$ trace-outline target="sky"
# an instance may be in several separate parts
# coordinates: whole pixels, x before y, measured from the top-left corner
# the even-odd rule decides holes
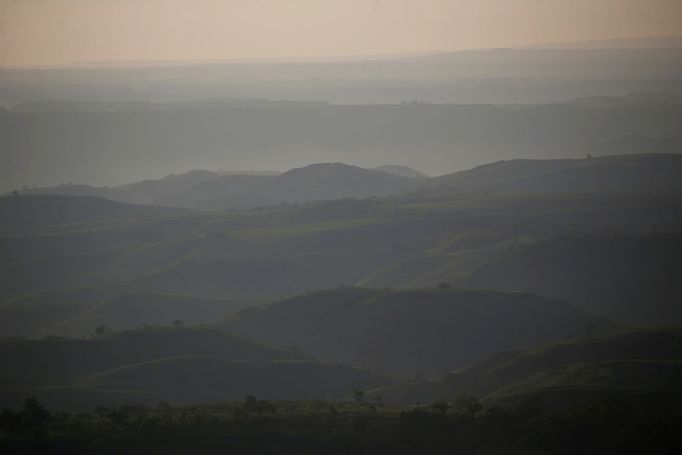
[[[58,65],[79,62],[105,61],[277,59],[413,53],[481,48],[526,46],[541,43],[652,36],[682,35],[682,0],[0,0],[0,66]]]

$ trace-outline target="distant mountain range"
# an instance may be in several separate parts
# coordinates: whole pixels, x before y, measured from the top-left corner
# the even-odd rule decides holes
[[[593,96],[541,104],[432,104],[412,102],[376,105],[345,105],[255,102],[251,105],[217,101],[196,106],[180,103],[134,106],[117,103],[102,107],[65,102],[48,103],[51,107],[26,105],[20,109],[0,111],[0,132],[6,139],[6,146],[0,150],[0,191],[9,191],[32,185],[47,186],[70,182],[98,186],[117,186],[121,183],[174,173],[179,169],[287,169],[317,162],[347,162],[369,169],[383,163],[397,163],[435,176],[496,161],[513,159],[581,158],[589,154],[676,152],[674,138],[680,135],[682,107],[678,90],[637,92],[622,96]],[[610,145],[604,152],[597,150],[604,144],[616,144],[637,137],[646,142],[632,142],[620,152]],[[153,199],[130,198],[125,201],[151,203]]]
[[[407,192],[418,187],[413,180],[424,175],[404,166],[389,166],[373,169],[365,169],[340,163],[327,163],[311,165],[279,174],[258,172],[247,173],[194,170],[183,174],[173,175],[157,180],[151,180],[110,188],[102,188],[80,185],[64,185],[60,187],[28,189],[23,193],[34,194],[53,194],[81,196],[98,196],[123,202],[214,210],[218,210],[276,205],[282,203],[298,203],[318,200],[378,196]]]
[[[670,35],[668,36],[636,37],[632,38],[620,38],[599,40],[577,41],[557,43],[545,43],[533,45],[525,48],[532,49],[609,49],[649,49],[672,48],[682,48],[682,36],[678,35]]]
[[[365,169],[340,163],[322,163],[295,169],[280,174],[258,173],[219,173],[201,170],[111,188],[107,187],[100,188],[81,185],[66,185],[48,188],[27,188],[22,194],[50,194],[80,196],[95,196],[125,202],[207,210],[223,210],[273,206],[285,203],[301,203],[336,199],[377,197],[407,193],[426,188],[445,188],[451,191],[496,191],[561,193],[570,192],[580,193],[630,191],[680,191],[682,186],[678,177],[682,171],[682,155],[671,153],[642,154],[633,153],[629,155],[597,156],[582,159],[516,160],[496,162],[441,177],[431,178],[406,166],[384,166],[372,169]],[[668,150],[676,150],[677,139],[644,140],[627,140],[632,151],[655,148],[665,143]],[[608,153],[623,143],[607,143],[584,150]]]
[[[270,206],[282,203],[297,203],[313,201],[356,197],[383,196],[407,192],[417,187],[410,177],[401,177],[390,173],[377,170],[368,170],[339,163],[309,165],[303,168],[294,169],[277,176],[225,176],[196,185],[186,190],[172,193],[157,200],[158,204],[168,206],[201,208],[202,209],[224,209],[261,206]]]

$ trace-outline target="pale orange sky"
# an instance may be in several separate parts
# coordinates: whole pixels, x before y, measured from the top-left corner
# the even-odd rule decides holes
[[[682,34],[682,0],[0,0],[0,65],[49,65],[85,61],[257,59],[404,53],[495,47],[513,47],[538,43]]]

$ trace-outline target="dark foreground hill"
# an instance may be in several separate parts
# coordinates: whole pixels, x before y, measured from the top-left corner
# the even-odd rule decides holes
[[[679,408],[682,401],[679,394],[633,394],[614,393],[589,405],[580,406],[573,412],[555,413],[537,400],[527,400],[514,407],[481,409],[474,400],[452,406],[446,403],[416,408],[385,406],[379,403],[317,400],[266,400],[251,396],[235,402],[187,406],[174,406],[163,403],[156,407],[143,406],[99,407],[89,413],[50,412],[34,400],[26,400],[20,410],[5,410],[0,421],[0,448],[5,453],[67,453],[71,454],[116,453],[143,455],[152,453],[175,454],[260,454],[264,455],[313,454],[317,455],[372,454],[410,455],[417,453],[444,455],[459,453],[475,455],[502,454],[528,454],[561,455],[568,454],[617,455],[625,453],[650,454],[675,454],[679,446]]]
[[[326,361],[350,364],[405,378],[421,374],[434,374],[460,367],[503,349],[526,347],[578,335],[611,326],[610,322],[579,311],[562,302],[530,294],[448,289],[404,291],[384,291],[356,288],[348,288],[331,291],[317,292],[274,303],[262,309],[251,309],[228,317],[220,326],[232,332],[285,349],[295,348]]]
[[[386,385],[391,381],[368,372],[345,366],[323,364],[239,338],[217,330],[168,328],[164,329],[145,329],[99,336],[93,339],[70,339],[48,338],[42,340],[0,339],[0,408],[13,407],[28,396],[36,396],[53,406],[65,409],[85,409],[100,405],[113,405],[146,403],[153,404],[163,401],[193,403],[240,399],[249,394],[285,399],[339,397],[350,396],[353,390]]]
[[[509,351],[500,353],[467,367],[455,371],[437,379],[388,387],[374,392],[390,403],[429,403],[445,400],[454,400],[457,396],[470,395],[478,396],[491,406],[519,400],[523,397],[534,395],[542,396],[545,401],[553,401],[556,408],[569,406],[571,401],[587,400],[606,395],[611,391],[675,393],[682,378],[682,329],[661,329],[642,331],[619,332],[566,341],[533,350]]]

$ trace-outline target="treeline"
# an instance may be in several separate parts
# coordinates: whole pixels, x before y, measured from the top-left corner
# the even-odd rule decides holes
[[[385,406],[379,401],[367,402],[360,393],[353,402],[300,401],[268,401],[249,396],[245,401],[188,407],[172,407],[162,402],[157,407],[131,406],[111,408],[101,407],[91,414],[52,414],[33,399],[28,399],[21,411],[4,410],[0,416],[0,453],[145,453],[332,454],[410,454],[414,453],[521,454],[572,454],[673,453],[682,443],[679,397],[669,401],[669,406],[653,406],[649,412],[641,412],[626,398],[615,393],[571,413],[559,414],[551,412],[538,397],[528,397],[510,407],[485,409],[474,397],[461,397],[453,402],[442,402],[426,407],[399,408]]]

